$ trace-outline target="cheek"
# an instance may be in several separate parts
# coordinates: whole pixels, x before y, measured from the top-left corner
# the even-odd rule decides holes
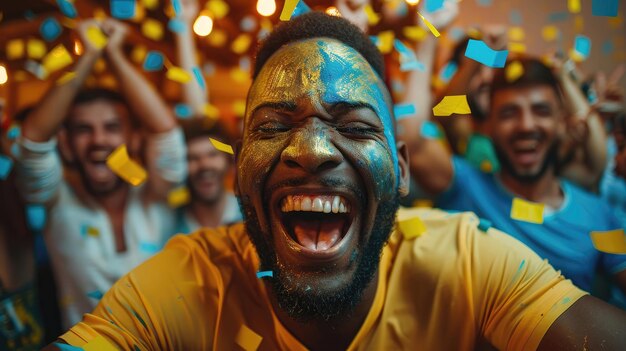
[[[284,147],[284,140],[280,138],[274,138],[265,140],[252,140],[243,145],[240,156],[240,160],[237,169],[238,178],[242,195],[249,195],[258,194],[267,177],[271,171],[272,165],[276,163]]]
[[[351,161],[356,167],[365,182],[365,186],[368,190],[372,191],[376,200],[383,200],[391,197],[396,188],[395,180],[394,163],[393,159],[385,144],[375,141],[369,141],[367,142],[355,142],[348,146],[344,152],[347,157],[352,159]]]

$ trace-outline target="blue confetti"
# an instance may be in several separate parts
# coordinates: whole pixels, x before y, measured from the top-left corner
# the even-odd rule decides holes
[[[416,59],[412,59],[414,60],[405,61],[401,62],[400,70],[404,72],[407,71],[411,71],[416,70],[425,71],[425,65]]]
[[[7,137],[9,140],[13,140],[17,139],[20,136],[21,132],[21,128],[18,126],[14,126],[10,128],[7,133]]]
[[[429,139],[439,139],[442,137],[442,133],[440,131],[438,125],[434,122],[430,121],[426,121],[422,123],[422,124],[420,133],[422,137]]]
[[[111,15],[116,18],[124,20],[125,19],[131,19],[135,17],[135,6],[136,8],[135,0],[111,0],[110,3]]]
[[[260,271],[256,273],[257,277],[258,278],[269,277],[273,277],[273,271]]]
[[[426,0],[424,7],[426,11],[426,12],[431,13],[440,10],[443,6],[444,0]]]
[[[42,22],[40,26],[40,32],[43,39],[49,42],[54,40],[59,37],[62,31],[62,27],[56,19],[52,17],[48,17]]]
[[[245,32],[251,32],[255,30],[257,26],[257,22],[255,18],[253,16],[249,15],[248,15],[241,20],[240,25],[241,30]]]
[[[17,159],[19,159],[21,155],[21,149],[18,143],[13,143],[15,144],[11,145],[10,151],[12,156]]]
[[[172,6],[176,16],[180,16],[182,12],[182,5],[180,1],[181,0],[172,0]]]
[[[94,299],[99,300],[103,297],[103,293],[101,291],[97,290],[86,293],[88,294],[87,295],[87,296]]]
[[[618,13],[618,0],[592,0],[592,16],[601,16],[616,17]]]
[[[555,22],[566,21],[569,17],[569,13],[567,12],[555,12],[550,14],[549,13],[548,20],[550,22]]]
[[[589,56],[591,48],[591,40],[587,37],[582,35],[578,35],[575,37],[574,44],[574,50],[584,58],[586,59]]]
[[[143,65],[143,69],[148,72],[160,70],[163,66],[164,62],[164,58],[162,54],[160,52],[156,51],[149,51],[144,61]]]
[[[147,242],[140,242],[139,247],[140,250],[150,254],[154,254],[160,251],[161,249],[161,245],[156,244]]]
[[[174,108],[174,112],[177,117],[182,118],[187,118],[191,117],[193,113],[191,107],[185,104],[176,104]]]
[[[468,43],[467,48],[465,52],[465,56],[476,61],[493,68],[501,68],[505,66],[506,59],[508,55],[508,50],[504,50],[500,51],[494,50],[488,47],[487,44],[480,40],[470,39]]]
[[[293,12],[291,17],[292,19],[304,14],[311,12],[311,10],[309,6],[302,0],[300,0],[296,6]]]
[[[241,70],[249,72],[251,67],[251,61],[249,57],[247,56],[243,56],[239,61],[239,66]]]
[[[83,348],[70,345],[61,343],[53,343],[53,345],[57,347],[59,350],[64,351],[84,351],[84,349]]]
[[[67,0],[57,0],[57,4],[61,12],[67,17],[72,19],[77,17],[77,12],[75,6],[74,8],[74,4]]]
[[[180,20],[176,18],[172,18],[168,23],[168,29],[173,32],[178,33],[183,33],[186,31],[186,27],[183,21]]]
[[[408,104],[395,104],[393,110],[396,120],[399,120],[416,113],[416,108],[414,104],[406,103]]]
[[[4,155],[0,155],[0,180],[4,180],[7,178],[11,171],[13,166],[13,160],[10,158]]]
[[[401,81],[397,80],[392,80],[391,85],[393,91],[397,93],[403,93],[405,89],[405,87],[403,83]]]
[[[450,61],[443,67],[440,73],[440,79],[444,82],[449,82],[456,73],[458,69],[457,63]]]
[[[481,218],[479,220],[478,228],[482,231],[487,232],[492,226],[492,222],[488,220]]]
[[[200,87],[203,91],[206,91],[206,83],[201,71],[199,67],[193,67],[192,70],[192,72],[196,80]]]
[[[46,221],[46,210],[43,205],[33,204],[28,204],[25,209],[26,211],[26,217],[28,228],[34,231],[40,231],[44,228]]]
[[[466,34],[464,29],[460,27],[454,27],[450,29],[449,34],[450,36],[454,41],[458,41],[465,37]]]
[[[515,9],[511,10],[509,16],[510,23],[517,26],[521,25],[523,21],[521,12],[519,10]]]
[[[608,40],[604,42],[602,46],[602,53],[605,55],[609,55],[613,53],[615,49],[613,42],[609,40]]]

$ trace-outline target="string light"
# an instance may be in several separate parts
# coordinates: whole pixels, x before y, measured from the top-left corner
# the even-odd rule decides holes
[[[408,5],[417,5],[420,1],[421,0],[405,0]]]
[[[276,10],[276,5],[275,0],[258,0],[256,8],[257,8],[257,12],[261,15],[266,17],[270,16],[274,14]]]
[[[75,41],[74,42],[74,53],[77,55],[81,55],[83,52],[83,48],[81,43],[79,43],[81,42],[77,40]]]
[[[0,85],[1,85],[5,84],[8,80],[8,75],[5,66],[1,65],[0,66]]]
[[[202,37],[206,37],[207,36],[212,32],[213,26],[213,21],[211,17],[207,14],[201,14],[196,20],[193,25],[193,29],[196,34]]]
[[[339,11],[336,7],[332,6],[330,7],[329,7],[325,10],[326,14],[333,16],[340,17],[341,17],[341,15]]]

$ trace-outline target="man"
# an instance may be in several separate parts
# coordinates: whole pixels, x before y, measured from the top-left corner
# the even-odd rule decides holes
[[[48,208],[48,223],[44,233],[58,287],[63,323],[67,328],[81,319],[82,314],[93,309],[99,298],[121,276],[154,254],[171,234],[174,217],[171,210],[161,203],[172,185],[183,181],[186,169],[184,140],[174,118],[156,92],[126,58],[122,49],[126,30],[124,25],[111,18],[101,23],[91,20],[83,21],[78,28],[85,50],[74,68],[75,76],[71,81],[54,85],[38,106],[27,117],[22,126],[21,155],[17,166],[19,186],[27,202],[47,204]],[[138,121],[147,137],[147,147],[154,148],[155,160],[147,165],[148,177],[145,186],[133,187],[126,183],[107,166],[106,160],[117,147],[126,145],[131,155],[137,155],[141,141],[140,132],[131,120],[131,115]],[[80,90],[93,65],[105,53],[111,68],[116,75],[124,98],[115,92],[102,89]],[[107,38],[106,48],[94,46],[86,33],[93,29],[103,31]],[[59,129],[60,150],[69,166],[63,180],[61,162],[56,150],[56,134]]]
[[[595,249],[588,234],[592,231],[607,231],[622,228],[610,209],[602,200],[557,175],[557,150],[564,131],[564,107],[560,97],[559,86],[550,69],[536,59],[520,59],[524,74],[515,81],[506,80],[505,70],[496,71],[492,87],[490,112],[485,125],[492,140],[502,169],[495,175],[480,172],[458,157],[451,158],[439,144],[413,135],[407,135],[412,153],[411,172],[423,190],[435,196],[435,206],[445,209],[475,212],[479,216],[491,221],[495,227],[513,236],[529,246],[583,290],[591,291],[594,275],[599,267],[614,276],[619,286],[626,290],[626,256],[606,254]],[[514,197],[545,204],[542,225],[512,219],[510,215]]]
[[[237,348],[271,350],[317,350],[470,349],[485,339],[500,349],[535,349],[540,343],[544,350],[560,345],[562,349],[603,344],[607,349],[625,346],[625,313],[581,292],[520,243],[494,229],[484,234],[476,228],[476,218],[469,214],[446,216],[443,212],[427,211],[420,213],[429,231],[415,240],[392,231],[399,197],[407,193],[408,161],[405,144],[395,141],[391,99],[381,79],[383,71],[381,56],[367,38],[346,20],[315,12],[292,19],[269,36],[257,55],[253,85],[249,91],[243,139],[238,154],[237,188],[246,223],[174,238],[161,253],[123,278],[107,293],[95,311],[61,337],[63,342],[82,347],[110,344],[129,350],[231,350]],[[255,271],[271,271],[273,276],[257,280]],[[415,220],[415,213],[404,213]]]

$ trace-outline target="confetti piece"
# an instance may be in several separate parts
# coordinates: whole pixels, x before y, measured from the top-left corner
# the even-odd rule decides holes
[[[137,64],[141,64],[145,59],[147,55],[147,49],[143,46],[135,46],[132,51],[131,54],[131,60]]]
[[[182,12],[182,5],[180,1],[181,0],[173,0],[171,1],[174,12],[176,16],[180,16],[180,15]]]
[[[100,235],[100,231],[96,228],[88,225],[83,225],[81,229],[81,233],[83,237],[88,236],[94,237],[98,237]]]
[[[210,0],[207,4],[207,8],[215,17],[215,19],[219,19],[218,20],[223,18],[228,14],[229,10],[229,5],[225,2],[221,0]]]
[[[206,104],[203,111],[206,116],[212,119],[216,119],[219,118],[219,109],[215,106],[211,104]]]
[[[26,46],[27,52],[28,57],[34,59],[40,59],[46,55],[47,49],[45,44],[43,41],[35,39],[29,39]]]
[[[143,64],[143,68],[144,70],[149,72],[161,70],[163,66],[164,62],[164,55],[157,51],[149,51],[147,54]]]
[[[0,180],[4,180],[7,178],[10,173],[13,166],[13,160],[10,158],[4,155],[0,155]]]
[[[378,48],[381,53],[386,54],[390,52],[393,46],[394,37],[394,33],[392,30],[388,30],[380,33],[379,34],[376,38],[377,38],[377,44]]]
[[[257,278],[269,277],[273,277],[273,271],[260,271],[256,273]]]
[[[289,21],[292,17],[296,17],[311,11],[309,7],[301,0],[286,0],[282,11],[280,15],[280,21]]]
[[[424,39],[427,34],[426,30],[422,28],[419,26],[408,26],[403,28],[403,33],[405,37],[414,41],[420,41]]]
[[[196,81],[200,87],[203,91],[206,91],[206,82],[203,75],[202,76],[202,72],[199,67],[193,67],[192,70],[193,75],[196,80]]]
[[[97,290],[86,293],[88,294],[87,295],[87,296],[94,299],[99,300],[103,297],[103,293],[101,291]]]
[[[232,148],[233,147],[229,145],[221,142],[215,139],[211,138],[209,138],[212,144],[217,150],[231,154],[234,154],[234,152]]]
[[[239,99],[234,102],[232,106],[234,114],[239,117],[243,117],[245,113],[246,105],[246,101],[242,99]]]
[[[13,126],[8,130],[7,134],[7,138],[10,140],[15,140],[19,137],[21,133],[21,129],[20,126]]]
[[[512,204],[510,216],[513,219],[526,222],[539,224],[543,224],[543,218],[544,204],[537,203],[531,202],[518,198],[514,198]]]
[[[523,21],[522,18],[522,16],[519,10],[513,9],[515,10],[511,10],[509,14],[509,21],[514,25],[521,25]]]
[[[592,16],[598,16],[617,17],[618,11],[618,0],[592,0]]]
[[[25,48],[24,41],[20,39],[14,39],[9,41],[8,40],[6,47],[6,53],[8,60],[12,60],[18,59],[24,56]]]
[[[171,208],[177,208],[185,205],[189,203],[191,198],[189,190],[186,186],[181,186],[170,191],[168,195],[168,203]]]
[[[27,225],[30,230],[36,231],[40,231],[44,228],[46,221],[46,210],[43,205],[33,204],[29,204],[25,206]]]
[[[43,39],[49,42],[54,40],[59,37],[62,31],[62,27],[56,19],[52,17],[48,17],[42,22],[40,26],[40,32]]]
[[[559,31],[557,27],[553,25],[547,25],[549,26],[544,26],[542,29],[542,36],[545,41],[551,41],[556,40],[559,34]]]
[[[480,169],[485,173],[491,173],[496,172],[501,168],[491,139],[478,133],[474,133],[467,143],[465,157],[470,164]]]
[[[240,23],[240,27],[242,31],[246,32],[250,32],[254,31],[257,27],[257,23],[256,19],[252,16],[251,17],[250,15],[243,18]]]
[[[518,43],[510,42],[508,44],[508,49],[510,52],[517,53],[525,53],[526,51],[526,45],[522,43]]]
[[[20,147],[18,143],[14,143],[11,147],[10,151],[11,155],[13,155],[15,159],[19,159],[20,157],[21,152]]]
[[[126,181],[134,186],[138,186],[146,180],[147,174],[145,170],[137,163],[129,158],[127,151],[126,145],[121,145],[110,155],[107,158],[106,162],[109,168],[116,174]]]
[[[87,39],[90,43],[93,46],[97,49],[101,49],[105,47],[108,41],[107,36],[101,31],[99,27],[92,25],[87,29],[86,34]]]
[[[548,20],[550,22],[557,22],[566,21],[569,17],[569,13],[567,12],[555,12],[550,14],[549,13]]]
[[[57,0],[57,4],[61,13],[65,16],[72,19],[77,17],[77,13],[76,9],[73,4],[73,3],[67,0]]]
[[[435,122],[429,121],[424,121],[421,126],[420,133],[422,137],[429,139],[439,139],[443,137],[443,135],[438,126]]]
[[[509,40],[516,41],[523,41],[525,37],[525,33],[523,28],[521,27],[512,27],[508,29],[508,36]]]
[[[381,19],[379,15],[373,10],[372,6],[368,3],[368,4],[364,6],[364,10],[367,17],[368,23],[371,27],[377,24],[380,20]]]
[[[487,66],[495,68],[500,68],[504,67],[508,54],[508,50],[497,51],[492,49],[487,46],[487,44],[480,40],[470,39],[465,52],[465,56],[476,61],[481,63]]]
[[[396,120],[399,120],[416,113],[416,108],[414,104],[409,103],[405,104],[395,104],[393,110]]]
[[[232,51],[236,53],[241,55],[242,54],[248,50],[252,41],[252,39],[250,35],[246,34],[241,34],[232,42],[231,47]]]
[[[443,68],[439,76],[443,82],[449,82],[456,73],[458,69],[458,65],[454,62],[453,61],[449,61]]]
[[[587,37],[582,35],[578,35],[575,37],[574,46],[574,51],[581,56],[583,60],[587,58],[589,56],[591,48],[591,40]]]
[[[116,18],[124,20],[125,19],[131,19],[135,17],[135,6],[136,8],[135,0],[111,0],[110,3],[111,15]]]
[[[42,65],[46,72],[48,74],[64,68],[72,63],[73,59],[65,47],[61,43],[54,48],[43,58]]]
[[[235,342],[246,351],[256,351],[262,341],[262,337],[257,334],[246,326],[242,325],[240,329],[235,338]]]
[[[64,73],[57,81],[56,84],[58,85],[62,85],[72,80],[76,77],[76,73],[72,71]]]
[[[184,22],[176,18],[174,18],[169,20],[168,25],[168,29],[173,32],[178,33],[184,33],[186,30],[186,26]]]
[[[412,218],[398,221],[399,230],[401,231],[405,239],[412,239],[418,237],[422,235],[426,232],[426,227],[422,221],[419,217],[414,217]]]
[[[168,70],[166,74],[166,77],[171,80],[175,81],[179,83],[184,84],[188,83],[192,78],[190,73],[179,67],[173,66],[168,69]]]
[[[248,74],[247,72],[242,70],[240,67],[236,67],[230,71],[230,75],[233,80],[238,83],[245,83],[248,79]]]
[[[595,231],[590,233],[591,239],[595,248],[600,251],[613,254],[626,254],[626,237],[624,229],[616,229],[618,230],[604,231]]]
[[[425,65],[416,59],[411,59],[413,60],[402,61],[400,66],[400,70],[404,72],[409,71],[417,70],[421,71],[425,71]]]
[[[426,12],[431,13],[439,10],[443,7],[444,1],[445,0],[426,0],[425,3],[424,8]]]
[[[446,96],[432,109],[435,116],[449,116],[453,114],[471,114],[470,108],[468,104],[466,95],[454,95],[450,96]]]
[[[53,345],[57,347],[60,351],[84,351],[84,349],[79,347],[76,347],[71,345],[60,343],[53,343]]]
[[[117,349],[108,342],[103,336],[99,335],[82,346],[83,350],[86,351],[116,351]]]
[[[418,11],[417,13],[422,20],[423,20],[425,24],[431,32],[435,37],[439,37],[440,35],[439,31],[421,14]]]
[[[162,24],[158,21],[153,19],[147,18],[142,24],[141,29],[144,36],[153,40],[157,41],[161,40],[164,34],[163,28]]]
[[[568,10],[573,14],[580,13],[581,9],[581,4],[580,0],[568,0],[567,2],[568,6]]]
[[[24,66],[25,70],[31,73],[39,79],[44,80],[47,76],[47,74],[45,69],[38,62],[31,60],[27,60]]]
[[[189,105],[183,104],[176,104],[174,108],[174,112],[177,117],[182,118],[187,118],[191,117],[193,113],[191,108]]]
[[[405,45],[402,41],[398,39],[394,39],[393,44],[395,49],[400,53],[401,57],[401,59],[411,59],[415,58],[415,53]]]
[[[511,83],[515,81],[521,76],[522,76],[524,72],[523,66],[519,61],[515,61],[505,67],[505,75],[507,82]]]
[[[478,228],[482,231],[487,232],[492,226],[492,222],[488,220],[481,218],[479,220]]]
[[[434,204],[432,200],[424,199],[416,199],[412,204],[413,207],[426,208],[433,208]]]
[[[161,245],[160,245],[153,243],[143,241],[139,243],[139,249],[144,252],[152,255],[158,253],[161,249]]]
[[[613,53],[615,49],[615,47],[612,41],[608,40],[607,40],[603,43],[602,48],[602,53],[605,55],[609,55]]]
[[[158,8],[159,2],[158,0],[142,0],[142,3],[145,8],[152,10],[154,10]]]

